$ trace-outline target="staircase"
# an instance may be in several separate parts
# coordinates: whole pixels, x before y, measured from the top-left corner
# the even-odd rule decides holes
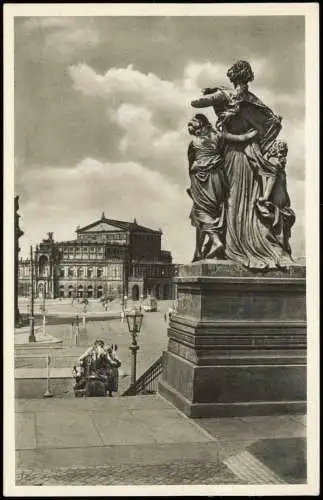
[[[157,391],[158,381],[163,370],[163,353],[137,380],[135,384],[130,385],[130,387],[120,395],[124,396],[131,396],[141,394],[155,394]]]

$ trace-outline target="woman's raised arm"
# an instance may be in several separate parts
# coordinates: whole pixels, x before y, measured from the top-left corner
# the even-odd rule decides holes
[[[210,96],[204,96],[199,98],[192,101],[191,102],[192,107],[199,108],[201,108],[208,107],[213,105],[213,100],[212,95],[208,95]]]

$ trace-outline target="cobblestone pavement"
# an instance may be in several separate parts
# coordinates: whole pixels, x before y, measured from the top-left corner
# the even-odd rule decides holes
[[[207,485],[244,484],[223,464],[218,464],[202,461],[185,461],[185,462],[155,465],[124,465],[78,468],[70,468],[46,470],[17,469],[16,474],[16,486],[27,486],[79,485],[103,485],[107,486],[116,485],[193,485]]]

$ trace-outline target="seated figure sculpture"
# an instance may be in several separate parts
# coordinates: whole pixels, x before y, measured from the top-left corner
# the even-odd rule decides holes
[[[107,388],[107,365],[106,356],[104,348],[104,342],[101,340],[96,340],[93,345],[82,354],[79,359],[79,367],[74,367],[73,371],[76,381],[74,388],[74,392],[76,397],[80,395],[90,396],[106,396]]]
[[[79,359],[79,365],[73,367],[73,376],[75,379],[74,392],[76,397],[80,396],[97,397],[109,395],[112,398],[112,393],[118,391],[118,370],[121,364],[116,353],[117,349],[117,345],[105,345],[102,340],[96,340],[93,345],[82,354]]]

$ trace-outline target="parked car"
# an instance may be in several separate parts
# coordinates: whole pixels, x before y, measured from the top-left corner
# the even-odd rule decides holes
[[[148,297],[145,302],[142,306],[143,310],[147,312],[156,312],[157,310],[157,300],[153,297]]]

